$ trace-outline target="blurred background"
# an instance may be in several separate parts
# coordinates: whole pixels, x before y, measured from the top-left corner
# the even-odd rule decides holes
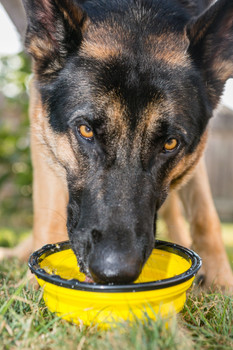
[[[31,74],[31,65],[29,57],[24,54],[21,38],[24,34],[26,27],[24,11],[19,0],[8,0],[0,2],[0,246],[13,246],[31,231],[32,225],[32,171],[30,157],[30,146],[28,111],[28,93],[27,89]],[[12,24],[9,15],[10,15],[17,27]],[[5,9],[8,10],[8,16]]]
[[[21,39],[24,35],[26,24],[24,13],[20,0],[1,0],[0,5],[0,246],[13,246],[31,231],[32,225],[32,170],[30,158],[30,145],[28,111],[28,86],[31,76],[31,66],[29,57],[23,51],[23,45]],[[211,121],[210,136],[206,153],[206,160],[211,187],[217,209],[223,223],[224,235],[229,244],[233,247],[233,129],[233,78],[227,82],[221,105],[215,113],[215,117]]]

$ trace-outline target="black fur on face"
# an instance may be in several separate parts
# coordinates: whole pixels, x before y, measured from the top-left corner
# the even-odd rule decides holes
[[[42,4],[50,5],[50,20],[55,11],[60,28],[53,27],[49,38],[51,47],[56,47],[57,62],[54,67],[51,62],[51,51],[43,56],[37,46],[30,47],[30,40],[36,36],[29,26],[27,43],[34,56],[38,87],[46,110],[49,126],[56,135],[68,135],[75,162],[62,164],[66,171],[69,195],[67,226],[70,240],[82,271],[97,282],[129,283],[136,279],[153,248],[157,212],[164,201],[171,186],[175,185],[194,166],[201,154],[203,137],[209,119],[222,91],[224,79],[213,70],[220,61],[209,58],[211,68],[206,69],[206,47],[211,44],[209,37],[204,40],[215,28],[213,24],[209,29],[204,26],[205,16],[218,22],[221,29],[223,6],[233,13],[233,6],[221,1],[222,5],[195,20],[174,1],[143,0],[133,1],[82,1],[82,6],[75,6],[73,1],[65,1],[77,14],[71,18],[57,0],[43,0]],[[194,48],[198,49],[204,61],[200,62]],[[199,39],[197,29],[204,31]],[[90,138],[81,132],[83,126]],[[72,45],[66,45],[70,35]],[[73,30],[67,30],[68,24]],[[223,29],[221,35],[227,35]]]

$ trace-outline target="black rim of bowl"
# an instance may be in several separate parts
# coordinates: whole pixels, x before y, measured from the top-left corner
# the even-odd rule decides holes
[[[69,241],[60,242],[56,244],[48,244],[33,253],[32,254],[29,259],[28,265],[32,273],[34,273],[38,278],[55,285],[67,288],[85,291],[99,292],[103,292],[107,293],[112,292],[116,293],[123,292],[132,292],[147,291],[166,288],[180,284],[190,279],[196,275],[202,264],[202,261],[198,254],[189,249],[176,244],[159,240],[155,240],[155,248],[178,255],[182,257],[189,262],[191,261],[191,267],[183,273],[170,278],[148,282],[119,285],[111,284],[103,285],[94,283],[82,282],[76,279],[70,279],[68,280],[63,278],[58,275],[47,273],[44,269],[40,267],[40,262],[45,258],[50,255],[64,250],[71,249]]]

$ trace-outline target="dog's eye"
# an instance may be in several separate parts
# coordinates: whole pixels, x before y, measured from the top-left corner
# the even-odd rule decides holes
[[[171,139],[168,139],[166,143],[164,145],[164,151],[167,152],[171,152],[175,150],[178,146],[178,142],[177,139],[173,138],[169,138]]]
[[[90,128],[86,125],[80,125],[78,128],[78,130],[81,136],[86,139],[91,140],[93,139],[94,134],[91,128]]]

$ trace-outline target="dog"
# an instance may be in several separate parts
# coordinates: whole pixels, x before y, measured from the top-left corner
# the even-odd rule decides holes
[[[69,239],[81,270],[89,280],[99,283],[131,283],[138,277],[154,246],[157,214],[160,208],[175,241],[187,245],[186,238],[182,236],[183,226],[178,202],[181,198],[190,223],[193,247],[203,259],[203,270],[206,286],[233,287],[233,276],[222,241],[220,225],[212,199],[202,155],[206,144],[209,120],[220,99],[226,80],[233,75],[233,0],[219,0],[211,5],[210,1],[174,0],[23,0],[28,20],[26,47],[33,60],[34,79],[31,85],[31,100],[30,104],[32,160],[34,169],[33,199],[34,207],[34,237],[13,251],[4,251],[4,256],[15,254],[22,257],[45,244]]]

